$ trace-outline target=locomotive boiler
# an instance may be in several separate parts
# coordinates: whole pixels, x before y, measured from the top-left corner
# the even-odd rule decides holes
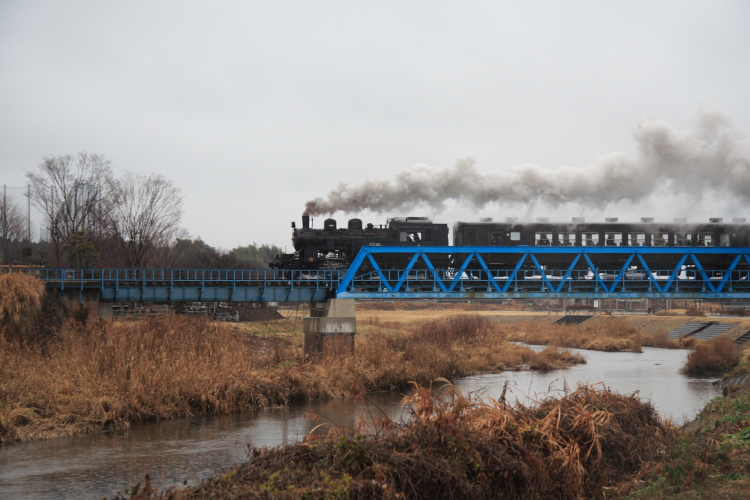
[[[308,216],[303,216],[301,229],[292,221],[292,239],[295,253],[277,255],[270,264],[271,269],[343,269],[348,267],[361,248],[365,246],[447,246],[449,242],[447,224],[437,224],[424,217],[396,217],[388,219],[386,225],[376,225],[369,223],[364,227],[361,219],[355,218],[348,221],[347,227],[338,229],[336,220],[329,218],[324,220],[322,229],[314,229],[311,224],[312,218]],[[397,268],[405,266],[408,262],[403,262],[397,257],[382,261],[382,266]],[[447,266],[447,257],[445,262],[435,262],[436,266],[443,267]]]

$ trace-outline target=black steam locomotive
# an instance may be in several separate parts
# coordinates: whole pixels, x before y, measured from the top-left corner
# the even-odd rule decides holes
[[[348,268],[351,262],[363,246],[447,246],[449,242],[447,224],[435,224],[425,217],[397,217],[388,219],[386,226],[369,223],[363,227],[361,219],[350,219],[346,228],[337,228],[337,221],[330,218],[325,220],[322,229],[312,229],[310,216],[302,216],[302,228],[296,228],[292,221],[292,238],[295,253],[277,255],[270,265],[271,269],[339,269]],[[394,268],[402,267],[407,264],[397,258],[387,259],[382,260],[382,265]],[[447,267],[447,256],[445,262],[435,262],[436,266]]]
[[[586,223],[583,218],[574,218],[571,223],[552,223],[545,219],[539,219],[534,223],[520,223],[513,219],[500,223],[487,219],[476,222],[457,222],[453,228],[453,244],[457,251],[443,261],[433,262],[436,268],[453,268],[452,262],[463,263],[467,254],[457,249],[464,247],[491,246],[594,246],[617,247],[650,246],[659,247],[750,247],[750,226],[745,219],[734,219],[732,223],[724,223],[722,219],[712,219],[706,224],[688,223],[683,219],[677,219],[672,223],[657,223],[651,218],[642,218],[640,223],[621,223],[615,218],[608,218],[604,223]],[[363,225],[360,219],[350,219],[347,228],[338,229],[335,219],[325,219],[323,229],[312,229],[309,216],[303,216],[303,228],[293,228],[294,253],[278,255],[270,265],[273,269],[343,269],[348,267],[352,260],[363,246],[448,246],[448,229],[446,224],[437,224],[424,217],[397,217],[388,220],[385,226]],[[614,253],[590,254],[593,263],[600,269],[620,269],[625,262],[626,255]],[[486,263],[492,270],[513,268],[518,260],[517,254],[492,253],[485,256]],[[664,253],[648,257],[651,268],[671,269],[678,264],[681,257],[677,254]],[[558,253],[537,254],[540,265],[552,267],[569,266],[571,262],[570,254]],[[701,256],[701,262],[705,267],[717,270],[728,268],[733,257],[715,254]],[[383,267],[402,268],[408,263],[398,261],[399,257],[392,257],[390,261],[381,259]],[[578,268],[585,269],[589,263],[580,258]],[[631,264],[638,268],[639,261]]]

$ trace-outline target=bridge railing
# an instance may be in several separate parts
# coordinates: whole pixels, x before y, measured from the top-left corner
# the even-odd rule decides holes
[[[62,288],[85,288],[130,286],[134,285],[149,286],[232,286],[282,286],[286,285],[307,286],[327,286],[333,290],[347,271],[333,270],[251,270],[159,269],[61,269],[31,268],[27,272],[52,286]]]

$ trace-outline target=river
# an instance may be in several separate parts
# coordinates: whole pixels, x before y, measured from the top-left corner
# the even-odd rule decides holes
[[[111,433],[18,444],[0,448],[0,499],[99,499],[116,493],[142,480],[147,471],[159,487],[188,483],[193,484],[220,471],[226,470],[246,459],[248,447],[274,446],[299,440],[320,423],[332,422],[352,426],[357,417],[386,414],[395,421],[408,412],[401,407],[401,396],[393,393],[370,394],[367,401],[356,402],[351,399],[312,402],[285,408],[216,417],[199,417],[153,423]],[[620,393],[639,392],[640,397],[651,402],[660,414],[680,422],[693,418],[708,401],[721,393],[709,380],[688,378],[678,373],[689,351],[645,348],[643,353],[607,353],[592,351],[580,351],[588,360],[587,364],[543,374],[534,372],[513,372],[467,377],[456,384],[463,390],[481,393],[491,397],[500,397],[505,380],[510,380],[511,396],[526,402],[543,398],[551,388],[556,396],[565,384],[573,388],[579,383],[601,383]],[[309,410],[322,416],[317,423],[305,417]]]

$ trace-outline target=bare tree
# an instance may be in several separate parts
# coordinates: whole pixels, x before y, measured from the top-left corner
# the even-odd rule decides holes
[[[149,264],[157,251],[168,249],[170,243],[178,233],[182,214],[182,191],[162,176],[153,174],[148,176],[127,172],[123,178],[118,180],[111,180],[111,208],[109,212],[110,224],[116,240],[121,247],[125,265],[129,267],[143,267]]]
[[[49,233],[51,246],[58,266],[61,262],[62,248],[68,241],[69,235],[82,231],[90,232],[98,224],[97,215],[101,204],[106,198],[106,190],[112,177],[111,162],[102,155],[89,155],[86,151],[74,156],[70,155],[44,158],[37,172],[26,172],[30,185],[30,195],[33,202],[42,212]]]
[[[14,254],[18,253],[16,247],[27,238],[27,221],[23,210],[12,200],[7,198],[3,192],[0,202],[0,237],[2,240],[2,259],[4,263],[8,263],[15,258]]]
[[[6,199],[4,195],[2,200],[0,200],[0,236],[7,241],[16,242],[27,240],[27,224],[25,211],[12,199]]]

